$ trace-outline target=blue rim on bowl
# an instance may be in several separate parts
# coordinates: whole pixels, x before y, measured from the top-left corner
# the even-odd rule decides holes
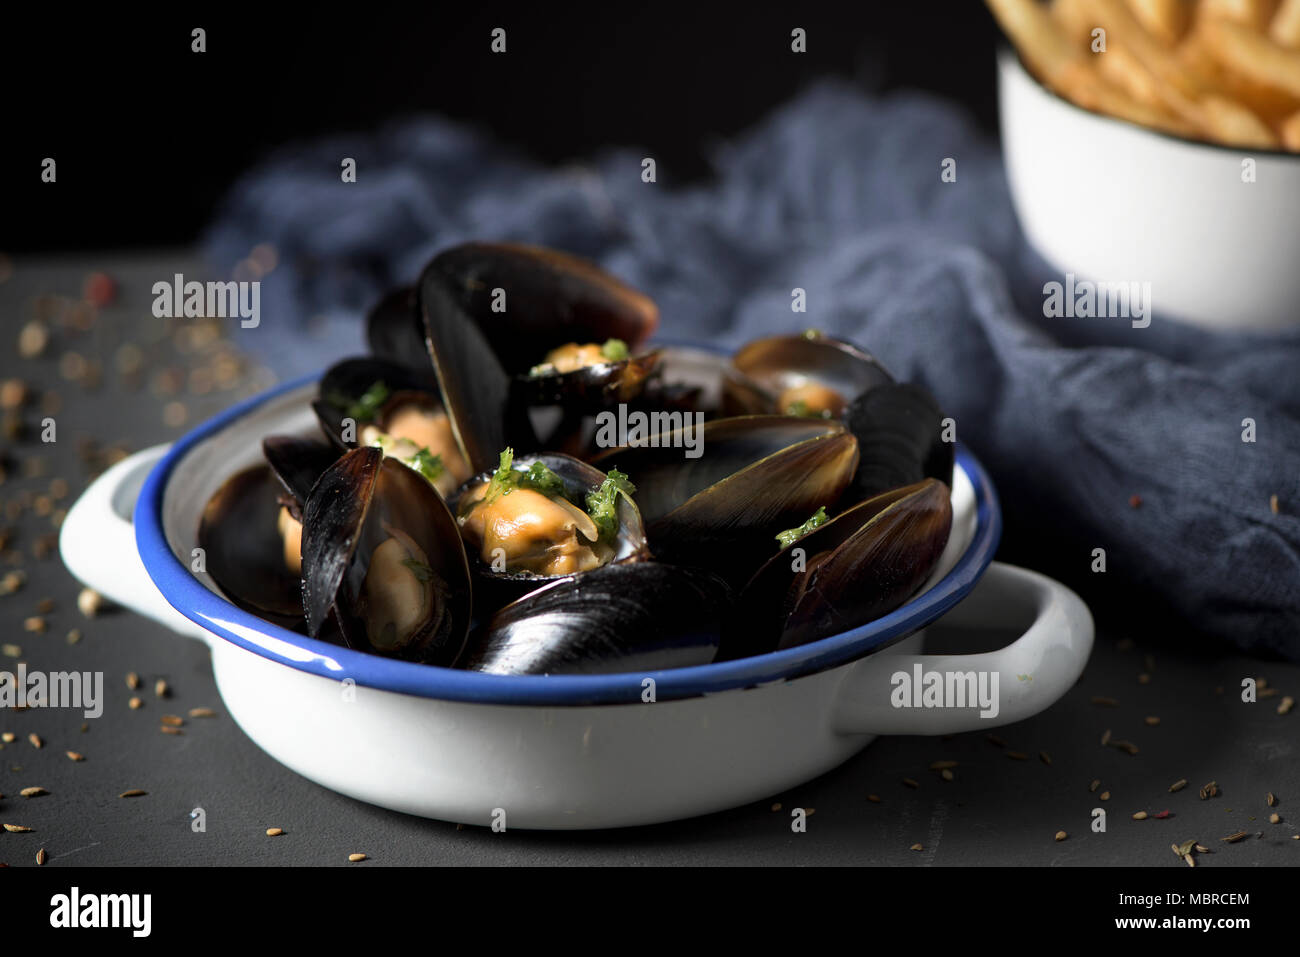
[[[845,664],[901,639],[941,617],[972,590],[992,560],[1001,536],[1001,513],[991,481],[975,457],[959,444],[955,459],[974,487],[977,522],[972,540],[951,571],[928,591],[887,615],[858,628],[799,647],[733,661],[668,670],[604,675],[493,675],[424,665],[376,656],[320,641],[260,619],[205,587],[172,552],[163,529],[163,497],[173,470],[191,449],[267,401],[319,379],[318,373],[292,380],[242,402],[202,424],[178,440],[151,471],[142,487],[133,515],[138,550],[148,573],[166,600],[184,616],[236,646],[298,670],[339,681],[350,679],[365,687],[428,698],[499,705],[564,706],[641,703],[645,678],[655,680],[656,700],[682,699],[799,677]]]

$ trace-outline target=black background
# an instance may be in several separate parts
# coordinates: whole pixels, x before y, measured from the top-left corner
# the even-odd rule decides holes
[[[997,27],[981,2],[825,3],[533,5],[319,5],[293,13],[268,7],[129,12],[120,6],[78,13],[58,5],[7,11],[0,56],[6,114],[0,250],[13,253],[159,246],[193,241],[210,217],[215,204],[241,171],[276,145],[330,131],[364,131],[394,117],[432,110],[474,123],[540,160],[559,163],[613,145],[646,146],[676,182],[707,176],[710,146],[746,127],[819,76],[838,75],[870,91],[920,87],[963,102],[991,132],[996,122],[993,58]],[[58,162],[58,189],[41,188],[39,165],[47,155]],[[507,55],[489,52],[491,29],[507,29]],[[198,25],[207,30],[207,53],[192,54],[190,31]],[[806,29],[808,53],[791,53],[791,29]]]

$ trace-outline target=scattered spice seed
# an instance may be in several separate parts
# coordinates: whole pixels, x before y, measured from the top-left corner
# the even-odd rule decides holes
[[[1132,816],[1133,820],[1145,820],[1148,816],[1147,812],[1143,811],[1139,811]]]
[[[923,850],[923,845],[920,843],[914,843],[910,848],[911,851],[918,851],[918,852]]]
[[[38,797],[50,794],[45,788],[37,786],[23,788],[19,793],[22,797],[27,798]]]
[[[1006,756],[1007,757],[1014,760],[1023,761],[1028,760],[1028,755],[1022,752],[1010,751],[1005,752]]]
[[[130,798],[148,795],[146,791],[139,789],[130,789],[123,792],[118,796],[121,798]]]
[[[1068,835],[1064,830],[1059,830],[1055,835],[1055,842],[1061,842],[1067,839]]]
[[[80,762],[85,760],[84,756],[78,752],[69,750],[65,752],[67,757],[74,762]]]
[[[45,633],[47,624],[44,618],[40,616],[30,616],[24,620],[24,629],[29,632],[36,633]]]
[[[169,714],[164,714],[160,720],[163,725],[174,727],[181,727],[184,723],[184,719],[178,716]]]
[[[141,686],[141,680],[138,674],[132,671],[127,674],[125,679],[128,689],[133,690],[138,690]]]
[[[1100,796],[1100,800],[1104,801],[1108,801],[1110,798],[1110,791],[1103,791]]]
[[[1217,796],[1219,792],[1216,782],[1211,781],[1200,789],[1199,796],[1201,800],[1206,800]]]
[[[1131,756],[1135,756],[1139,753],[1139,749],[1134,743],[1124,740],[1112,741],[1112,746],[1119,750],[1123,751]]]
[[[1142,500],[1141,496],[1135,493],[1129,498],[1129,506],[1134,509],[1139,508],[1142,504]]]
[[[74,628],[74,629],[69,630],[66,636],[66,640],[68,644],[76,644],[82,639],[82,632],[78,629]]]
[[[1271,807],[1272,806],[1276,806],[1277,800],[1275,796],[1271,791],[1266,794],[1266,804]]]
[[[1229,843],[1235,843],[1248,836],[1248,832],[1244,831],[1240,831],[1221,839],[1221,841]]]
[[[1096,792],[1100,785],[1100,779],[1094,779],[1091,783],[1089,787],[1089,792]]]
[[[168,683],[163,679],[158,679],[155,684],[155,693],[156,697],[161,699],[169,696],[170,692]]]
[[[1046,765],[1050,766],[1052,763],[1050,756],[1046,751],[1040,751],[1039,754],[1040,760]]]
[[[940,760],[932,763],[929,767],[930,770],[941,771],[947,769],[958,767],[958,762],[951,760]]]
[[[1281,819],[1279,814],[1275,812],[1269,816],[1269,822],[1272,824],[1276,824],[1280,823]]]
[[[1269,503],[1271,512],[1275,515],[1279,514],[1279,500],[1277,494],[1271,494]]]
[[[774,812],[782,811],[782,804],[778,802],[771,805],[770,811]]]
[[[282,836],[284,832],[280,827],[274,827],[266,829],[266,836],[273,837]]]
[[[133,710],[137,710],[143,707],[143,702],[141,698],[137,696],[134,696],[129,699],[128,704],[129,708]]]
[[[43,866],[46,862],[47,858],[46,849],[42,848],[38,850],[35,860],[38,866]]]
[[[912,789],[919,789],[919,784],[915,780],[908,778],[902,779],[902,783],[906,786]]]
[[[0,741],[3,741],[5,743],[12,743],[15,739],[15,734],[12,732],[5,732],[2,734],[0,734]]]
[[[11,833],[28,833],[33,830],[29,827],[5,823],[3,826],[4,830]]]
[[[189,710],[188,715],[192,718],[208,718],[215,717],[216,713],[214,710],[204,707],[197,707]]]
[[[39,614],[48,614],[54,611],[55,603],[51,598],[44,598],[38,602],[36,609]]]
[[[28,739],[32,746],[38,749],[42,748],[44,743],[42,739],[34,731],[28,735]]]
[[[875,803],[881,803],[881,799],[878,795],[874,794],[868,794],[866,799],[870,802]]]
[[[1183,856],[1183,859],[1189,867],[1194,867],[1196,866],[1194,858],[1191,854]]]
[[[354,863],[363,861],[367,859],[367,855],[363,853],[353,853],[348,856],[348,861]]]
[[[953,772],[949,769],[944,768],[941,772],[941,777],[946,781],[950,782],[954,780],[954,776]]]
[[[1158,726],[1160,723],[1160,718],[1156,716],[1147,716],[1143,721],[1149,726]]]
[[[1188,855],[1196,845],[1194,840],[1189,840],[1179,845],[1171,845],[1172,849],[1177,856],[1184,857]]]
[[[1179,791],[1186,787],[1188,783],[1186,779],[1180,779],[1169,787],[1169,791],[1172,793]]]
[[[1104,746],[1108,745],[1110,743],[1112,731],[1108,728],[1103,734],[1101,740],[1101,745]]]
[[[98,592],[89,588],[84,588],[78,593],[77,604],[78,608],[83,615],[88,618],[94,618],[103,607],[104,599]]]
[[[1119,700],[1105,696],[1094,696],[1090,699],[1092,704],[1101,706],[1116,707],[1119,705]]]
[[[20,658],[22,655],[22,648],[15,644],[7,643],[0,646],[0,653],[7,657],[14,658]]]
[[[1294,698],[1290,696],[1285,696],[1278,705],[1277,712],[1280,715],[1286,715],[1294,708]]]
[[[183,735],[184,731],[180,728],[164,725],[159,728],[162,733],[174,735]]]
[[[1212,853],[1211,849],[1201,844],[1197,843],[1194,847],[1197,853],[1203,854],[1207,854]]]
[[[995,747],[1004,748],[1006,747],[1006,742],[995,734],[989,733],[985,737],[988,742]]]
[[[1171,812],[1167,810],[1163,810],[1152,816],[1156,819],[1163,820],[1173,816]]]

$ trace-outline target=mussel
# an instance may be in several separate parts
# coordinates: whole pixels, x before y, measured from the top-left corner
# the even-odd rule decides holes
[[[432,664],[449,665],[462,650],[471,617],[472,592],[468,564],[454,517],[425,477],[375,447],[360,447],[345,454],[319,478],[305,504],[302,543],[302,597],[310,635],[317,636],[332,614],[346,643],[352,648]]]
[[[704,422],[688,436],[686,429],[647,436],[636,444],[609,450],[593,458],[596,466],[616,468],[636,478],[638,505],[645,519],[651,551],[660,559],[710,568],[731,582],[743,581],[754,566],[755,557],[776,532],[803,518],[819,506],[837,500],[853,476],[858,459],[858,441],[838,421],[782,416],[745,416]]]
[[[943,553],[951,530],[952,512],[948,487],[935,479],[892,490],[861,503],[822,523],[814,520],[782,537],[782,549],[765,563],[744,587],[738,600],[739,626],[729,631],[721,657],[735,658],[798,646],[865,624],[901,606],[929,577]]]
[[[207,573],[233,603],[285,627],[301,628],[303,616],[293,530],[284,524],[284,508],[281,501],[281,487],[270,466],[263,464],[243,469],[226,480],[209,500],[200,518],[198,541]]]
[[[262,441],[263,455],[284,490],[277,500],[280,506],[276,519],[276,529],[282,541],[285,567],[296,576],[301,575],[301,539],[304,504],[319,477],[337,460],[339,453],[335,448],[322,442],[290,436],[270,436]]]
[[[518,596],[548,580],[592,571],[603,566],[642,560],[649,554],[639,511],[630,494],[635,490],[624,474],[612,470],[609,474],[569,456],[551,453],[514,458],[513,450],[507,449],[500,455],[498,468],[468,481],[454,498],[453,507],[466,547],[491,599]]]
[[[724,410],[728,415],[763,414],[801,415],[840,419],[851,401],[861,394],[893,379],[875,358],[850,343],[810,329],[801,334],[774,336],[752,341],[736,352],[724,376],[723,387]]]
[[[418,299],[418,289],[413,286],[402,286],[387,293],[371,308],[366,317],[366,332],[367,342],[373,355],[399,365],[405,365],[428,372],[428,365],[423,326]]]
[[[884,383],[857,397],[846,410],[845,423],[858,439],[862,456],[848,496],[853,501],[865,500],[887,490],[914,483],[930,476],[951,487],[956,445],[945,436],[944,414],[932,394],[922,386],[909,383]]]
[[[320,397],[312,404],[325,435],[344,450],[361,445],[376,445],[424,474],[444,496],[448,495],[471,474],[454,438],[451,422],[438,397],[436,383],[429,371],[409,368],[375,358],[355,358],[342,361],[329,369],[320,381]]]
[[[503,607],[472,636],[458,668],[497,674],[591,674],[649,671],[706,664],[714,659],[731,606],[730,591],[721,579],[701,570],[652,562],[609,565],[587,574],[558,579]]]

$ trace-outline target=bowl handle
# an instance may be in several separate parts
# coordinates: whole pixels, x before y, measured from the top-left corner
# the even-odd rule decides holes
[[[976,628],[1022,625],[1028,610],[1034,620],[1020,638],[997,651],[966,655],[890,654],[888,650],[863,658],[847,676],[840,688],[833,714],[833,729],[847,734],[950,734],[989,728],[1019,721],[1038,713],[1062,697],[1078,681],[1093,646],[1094,628],[1090,610],[1074,592],[1044,574],[994,561],[972,593],[944,616],[945,623]],[[936,689],[936,680],[929,675],[938,675],[943,685]]]
[[[164,444],[145,449],[114,465],[93,481],[68,512],[61,527],[59,542],[61,556],[66,567],[80,581],[112,601],[159,622],[178,633],[207,641],[208,633],[175,610],[164,598],[148,575],[138,551],[131,517],[143,480],[169,447]]]

